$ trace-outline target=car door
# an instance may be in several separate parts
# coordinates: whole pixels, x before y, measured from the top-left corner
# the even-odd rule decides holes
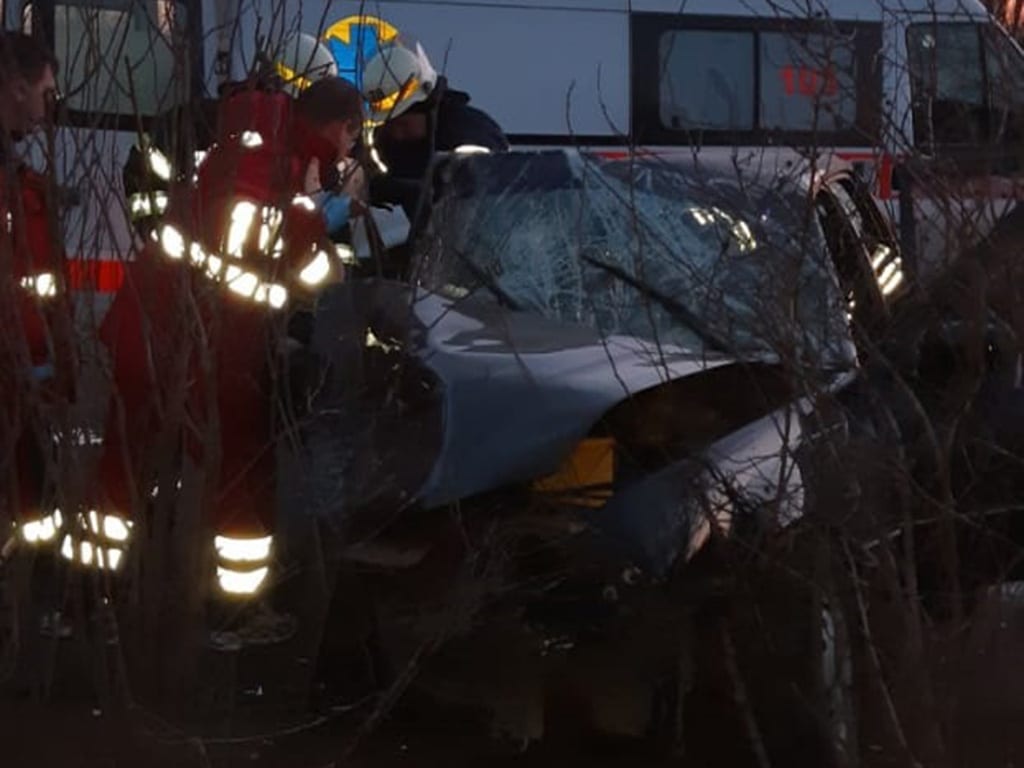
[[[847,301],[848,314],[856,335],[863,341],[878,334],[886,324],[896,301],[907,289],[898,242],[894,231],[865,186],[851,174],[845,172],[832,175],[821,184],[815,198],[816,209]]]

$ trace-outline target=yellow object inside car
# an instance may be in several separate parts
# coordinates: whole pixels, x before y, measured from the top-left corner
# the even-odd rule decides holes
[[[557,471],[533,483],[533,490],[541,493],[554,495],[561,501],[577,506],[596,508],[603,506],[611,496],[615,470],[615,440],[609,437],[590,437],[581,441]]]

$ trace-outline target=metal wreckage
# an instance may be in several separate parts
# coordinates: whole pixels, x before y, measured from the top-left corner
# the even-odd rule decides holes
[[[321,296],[310,347],[318,372],[315,413],[306,432],[305,512],[327,521],[342,543],[334,555],[341,571],[319,661],[325,677],[340,685],[382,685],[429,648],[413,687],[490,713],[494,727],[529,741],[544,732],[544,701],[559,681],[577,694],[597,729],[632,736],[675,733],[685,704],[696,611],[728,581],[731,540],[743,554],[792,537],[815,502],[815,456],[842,438],[846,425],[836,401],[858,378],[855,328],[876,326],[905,287],[895,236],[849,167],[833,164],[815,172],[795,155],[739,166],[606,158],[556,151],[443,157],[435,168],[429,213],[408,251],[407,280],[367,273]],[[800,694],[765,694],[768,709],[788,701],[787,732],[820,727],[823,711],[837,746],[848,724],[847,657],[837,651],[836,619],[821,596],[798,587],[777,588],[773,598],[786,649],[762,692],[800,687]]]

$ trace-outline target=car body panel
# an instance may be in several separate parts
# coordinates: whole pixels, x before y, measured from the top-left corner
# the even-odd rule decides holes
[[[525,488],[557,471],[612,410],[638,395],[731,366],[784,367],[783,361],[769,350],[722,351],[711,346],[693,348],[623,333],[610,333],[530,305],[524,309],[503,305],[500,292],[480,287],[461,291],[424,281],[356,280],[343,290],[352,291],[373,336],[393,346],[399,357],[428,372],[437,385],[425,407],[439,409],[440,434],[428,469],[408,487],[407,506],[430,510],[507,488]],[[721,434],[695,453],[638,476],[617,477],[608,503],[583,515],[598,539],[654,575],[664,576],[680,557],[689,558],[708,540],[715,528],[728,533],[735,514],[771,512],[770,525],[787,525],[802,516],[804,501],[803,478],[797,456],[806,436],[802,418],[812,410],[807,400],[797,397]],[[795,163],[759,174],[808,196],[843,175],[845,169],[830,161],[819,173]],[[823,369],[793,369],[814,378],[818,393],[836,392],[855,376],[857,357],[822,353]],[[713,182],[727,177],[729,171],[702,166],[693,172]],[[386,442],[404,442],[400,427]],[[480,158],[461,158],[457,162],[481,162]],[[546,258],[542,243],[537,258]]]

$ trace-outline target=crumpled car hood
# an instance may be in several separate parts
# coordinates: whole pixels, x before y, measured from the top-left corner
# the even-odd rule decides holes
[[[714,357],[624,336],[603,337],[590,327],[553,321],[531,314],[508,311],[490,301],[471,297],[457,300],[397,285],[379,285],[372,299],[378,314],[386,311],[392,328],[406,328],[408,349],[442,382],[443,414],[442,448],[431,473],[417,495],[420,503],[430,508],[509,484],[525,482],[553,472],[602,415],[619,402],[646,389],[736,361],[724,355]]]
[[[415,454],[423,464],[401,497],[428,509],[504,487],[524,484],[555,472],[596,423],[618,404],[648,389],[739,363],[776,363],[766,357],[741,361],[726,355],[710,356],[625,336],[604,337],[589,327],[546,319],[534,314],[509,311],[486,297],[450,298],[391,281],[365,280],[342,291],[352,291],[358,311],[377,337],[402,346],[402,356],[413,359],[436,379],[428,408],[440,410],[440,437],[426,450],[414,440],[417,427],[401,420],[386,443],[399,442],[400,464]],[[688,559],[701,545],[715,523],[729,527],[737,506],[729,488],[740,492],[744,498],[774,508],[784,526],[802,515],[803,487],[795,452],[808,438],[802,417],[811,409],[806,399],[800,398],[757,417],[707,445],[699,457],[676,461],[619,489],[603,508],[588,511],[588,520],[611,547],[657,576],[663,576],[679,558]],[[343,313],[318,324],[336,330],[322,334],[315,346],[328,355]],[[330,290],[322,297],[321,309],[328,318],[342,301]],[[851,370],[833,377],[828,389],[840,389],[857,374]]]

